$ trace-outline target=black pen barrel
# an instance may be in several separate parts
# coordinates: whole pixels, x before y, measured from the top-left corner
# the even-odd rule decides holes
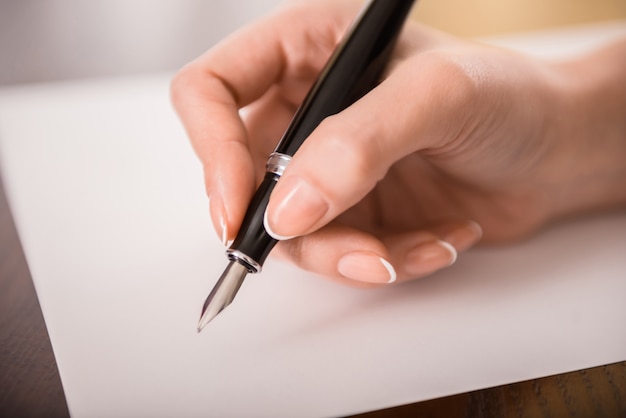
[[[252,199],[244,217],[242,224],[235,240],[227,251],[229,259],[237,261],[246,266],[250,273],[258,273],[269,253],[278,241],[271,237],[266,231],[263,223],[265,211],[272,191],[279,177],[275,174],[271,173],[266,173],[265,178],[257,190]]]
[[[341,44],[337,47],[303,102],[276,148],[275,152],[293,156],[304,141],[326,117],[338,113],[353,103],[373,88],[379,81],[399,34],[415,0],[374,0],[365,8],[345,35]]]

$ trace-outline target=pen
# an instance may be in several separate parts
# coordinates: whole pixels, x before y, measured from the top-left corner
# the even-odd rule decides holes
[[[226,252],[229,263],[204,303],[198,325],[198,332],[232,302],[247,274],[260,272],[265,259],[277,241],[266,233],[263,223],[264,214],[272,191],[293,156],[304,141],[326,117],[338,113],[360,98],[376,85],[392,51],[395,42],[415,0],[373,0],[365,5],[331,56],[294,116],[290,124],[267,162],[265,177],[254,195],[248,208],[237,236]]]

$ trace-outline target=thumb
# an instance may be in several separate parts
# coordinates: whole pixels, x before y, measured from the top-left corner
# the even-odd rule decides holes
[[[399,89],[394,87],[392,79],[388,79],[345,110],[324,120],[304,143],[295,155],[271,195],[265,215],[265,228],[275,239],[286,239],[296,236],[306,235],[320,228],[365,197],[386,174],[390,166],[406,155],[425,146],[417,143],[415,126],[419,124],[412,108],[398,98]]]

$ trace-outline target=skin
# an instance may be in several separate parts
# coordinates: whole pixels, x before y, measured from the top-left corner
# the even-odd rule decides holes
[[[455,38],[409,21],[381,83],[349,108],[324,120],[297,152],[272,194],[266,213],[266,227],[273,236],[284,238],[273,252],[308,270],[343,282],[379,285],[422,277],[453,264],[458,254],[480,242],[500,243],[523,239],[550,222],[576,214],[626,207],[626,41],[618,42],[569,62],[550,62]],[[172,100],[203,166],[212,220],[224,242],[234,239],[252,195],[265,170],[265,162],[315,78],[357,12],[361,2],[336,0],[290,3],[269,16],[237,32],[183,68],[172,81]]]

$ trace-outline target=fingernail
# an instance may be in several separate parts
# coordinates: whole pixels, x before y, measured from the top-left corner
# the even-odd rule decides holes
[[[481,226],[477,222],[473,221],[468,221],[468,228],[474,232],[475,236],[475,240],[476,242],[480,240],[482,238],[483,234],[483,230]]]
[[[220,198],[216,196],[212,196],[210,199],[210,211],[212,215],[213,219],[217,219],[217,224],[214,224],[223,245],[226,246],[228,245],[228,238],[227,217],[225,209],[223,204]]]
[[[317,189],[304,179],[297,177],[289,177],[280,180],[270,199],[270,203],[265,213],[264,224],[268,234],[277,239],[287,239],[305,233],[319,221],[328,210],[329,205]]]
[[[268,213],[267,209],[264,213],[263,223],[266,231],[271,237],[279,241],[286,240],[288,240],[293,238],[296,236],[290,236],[280,235],[273,231],[269,223],[268,218]]]
[[[442,237],[443,241],[451,244],[456,249],[464,250],[476,244],[481,238],[483,233],[480,225],[473,221],[467,221],[462,227],[456,228]]]
[[[407,254],[405,262],[405,270],[410,274],[422,274],[440,269],[451,265],[457,260],[457,252],[454,246],[447,242],[439,240],[419,245]]]
[[[396,281],[396,272],[392,265],[386,260],[373,253],[363,252],[351,252],[343,256],[338,263],[338,271],[343,277],[357,281],[373,283],[392,283]]]
[[[227,247],[228,243],[227,225],[223,215],[220,215],[220,219],[219,220],[222,231],[221,236],[221,240],[223,245]]]
[[[457,259],[458,255],[456,248],[446,241],[440,240],[436,242],[442,247],[446,249],[449,253],[450,260],[449,261],[448,266],[449,266],[455,263]]]

